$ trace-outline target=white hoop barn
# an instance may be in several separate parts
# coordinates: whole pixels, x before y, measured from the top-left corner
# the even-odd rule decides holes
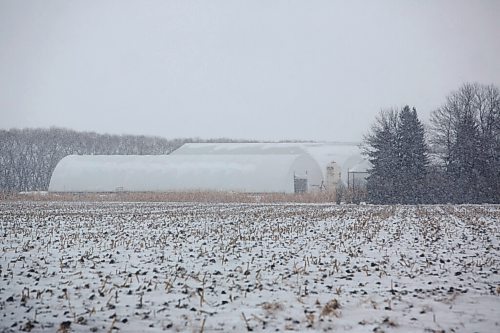
[[[200,144],[186,144],[169,155],[68,155],[60,161],[53,172],[49,187],[49,192],[171,192],[194,191],[230,191],[252,193],[286,193],[311,192],[323,189],[333,190],[339,182],[345,182],[349,169],[367,162],[361,157],[358,146],[341,144],[299,143],[204,143]]]
[[[64,158],[60,161],[53,173],[48,190],[54,192],[104,192],[127,191],[133,192],[204,191],[233,191],[253,193],[280,192],[284,193],[305,192],[307,188],[297,189],[297,179],[306,180],[307,187],[321,183],[322,179],[321,169],[314,159],[307,155],[158,155],[134,156],[120,155],[93,155],[82,156],[72,155]]]

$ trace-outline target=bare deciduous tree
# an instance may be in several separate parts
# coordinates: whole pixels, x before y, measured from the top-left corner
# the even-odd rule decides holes
[[[433,112],[431,118],[432,131],[431,142],[433,149],[440,157],[447,176],[450,196],[448,200],[456,202],[500,202],[500,92],[498,88],[492,85],[482,85],[475,83],[466,83],[458,90],[453,92],[448,96],[445,104]]]

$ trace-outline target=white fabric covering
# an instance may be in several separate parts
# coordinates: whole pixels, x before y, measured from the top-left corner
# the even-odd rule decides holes
[[[367,170],[371,165],[362,154],[359,144],[353,143],[335,143],[325,142],[323,143],[188,143],[171,153],[171,155],[206,155],[223,154],[227,155],[258,154],[286,155],[287,154],[308,154],[314,158],[319,165],[322,171],[324,180],[326,177],[327,166],[334,161],[341,169],[341,180],[347,184],[347,173],[351,168],[356,167],[359,172]]]
[[[254,193],[275,192],[294,193],[294,175],[308,178],[309,188],[319,185],[323,179],[321,169],[314,159],[305,154],[284,155],[245,155],[199,154],[195,155],[86,155],[82,156],[72,155],[65,157],[59,162],[54,171],[49,186],[49,192],[96,192],[133,191],[235,191]]]

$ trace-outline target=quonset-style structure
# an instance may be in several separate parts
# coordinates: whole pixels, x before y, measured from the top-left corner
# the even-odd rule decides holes
[[[333,190],[340,182],[347,186],[349,182],[349,178],[357,177],[362,181],[371,165],[367,159],[363,156],[359,144],[355,143],[331,143],[191,143],[185,144],[170,154],[175,155],[244,155],[248,154],[257,155],[282,155],[295,154],[299,155],[304,154],[311,156],[317,162],[321,169],[323,178],[321,184],[311,183],[312,188],[320,188]]]
[[[335,189],[339,182],[347,183],[350,168],[360,169],[369,167],[356,145],[350,144],[318,143],[201,143],[184,145],[169,155],[71,155],[62,159],[55,168],[49,186],[50,192],[114,192],[118,191],[141,192],[223,191],[230,191],[252,193],[293,193]]]
[[[321,169],[311,156],[295,154],[291,155],[144,155],[91,155],[83,156],[71,155],[64,158],[58,163],[52,175],[48,191],[55,192],[112,192],[119,191],[142,192],[193,191],[232,191],[252,193],[265,193],[274,192],[285,193],[304,192],[308,190],[308,184],[321,183],[322,179]]]

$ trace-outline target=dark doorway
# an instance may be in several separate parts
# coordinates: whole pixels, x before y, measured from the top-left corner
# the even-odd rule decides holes
[[[307,192],[307,188],[308,184],[307,178],[302,178],[294,176],[294,192],[297,193],[303,193]]]

